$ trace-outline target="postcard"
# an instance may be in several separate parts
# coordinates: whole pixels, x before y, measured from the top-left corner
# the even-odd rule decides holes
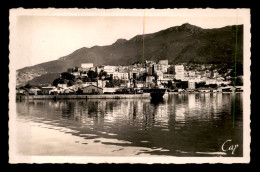
[[[251,56],[250,9],[93,9],[27,9],[19,8],[10,10],[9,81],[9,163],[13,164],[22,163],[76,163],[80,164],[95,163],[134,163],[151,164],[219,163],[228,164],[250,162],[250,121],[251,87],[250,74]]]

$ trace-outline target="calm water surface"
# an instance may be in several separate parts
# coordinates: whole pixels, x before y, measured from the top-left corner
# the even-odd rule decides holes
[[[90,100],[61,100],[55,101],[51,100],[17,101],[17,120],[21,120],[26,123],[32,122],[49,125],[49,132],[55,131],[51,129],[62,127],[69,130],[59,130],[63,134],[70,135],[96,143],[100,147],[109,145],[118,146],[126,150],[135,147],[139,148],[135,155],[143,154],[152,155],[185,156],[243,156],[243,129],[243,108],[242,93],[235,94],[235,125],[233,129],[234,94],[216,93],[201,93],[199,94],[175,94],[169,95],[159,102],[154,102],[149,99],[144,99],[106,100],[102,99]],[[239,146],[233,155],[230,150],[224,153],[221,149],[222,145],[226,140],[232,140],[229,144],[238,144]],[[64,142],[57,141],[54,146],[59,147],[64,146]],[[120,142],[106,141],[112,139]],[[57,151],[55,155],[60,155]],[[89,146],[85,143],[86,148]],[[82,147],[77,148],[82,150]],[[113,155],[113,150],[110,154]]]

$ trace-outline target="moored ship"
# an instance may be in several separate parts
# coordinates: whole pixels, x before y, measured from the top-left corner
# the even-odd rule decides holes
[[[151,98],[154,99],[162,99],[166,91],[166,89],[157,88],[153,88],[151,89],[145,89],[144,92],[146,92],[150,93]]]
[[[151,89],[150,92],[151,98],[154,99],[162,99],[165,93],[166,89]]]

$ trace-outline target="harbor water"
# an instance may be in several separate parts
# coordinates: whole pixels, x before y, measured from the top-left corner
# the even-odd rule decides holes
[[[50,100],[24,100],[16,101],[16,114],[17,146],[16,151],[22,155],[30,155],[39,156],[43,155],[56,156],[65,156],[69,155],[78,156],[179,156],[183,157],[196,156],[202,157],[209,156],[232,156],[239,157],[243,156],[243,93],[200,93],[196,94],[169,94],[159,101],[147,99],[90,99],[86,100],[82,99]],[[239,145],[234,152],[227,149],[232,145]]]

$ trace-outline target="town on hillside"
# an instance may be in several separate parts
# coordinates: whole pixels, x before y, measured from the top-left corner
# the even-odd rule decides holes
[[[142,94],[145,90],[155,88],[166,88],[168,92],[232,92],[234,91],[239,92],[243,91],[243,75],[235,77],[233,69],[227,69],[225,70],[218,68],[213,64],[190,64],[184,63],[173,65],[168,64],[168,60],[159,60],[157,63],[153,61],[146,61],[143,63],[138,63],[126,66],[118,66],[108,65],[96,66],[92,63],[82,63],[80,67],[72,67],[60,74],[60,77],[55,79],[52,84],[44,85],[32,85],[28,84],[16,88],[16,93],[20,95],[44,95],[67,94],[118,94],[116,93],[125,94]]]

